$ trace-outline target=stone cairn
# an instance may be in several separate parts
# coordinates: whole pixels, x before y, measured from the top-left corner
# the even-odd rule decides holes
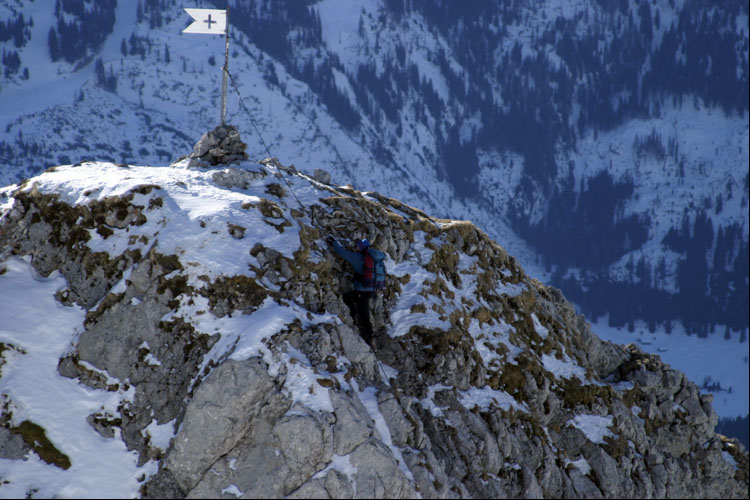
[[[189,166],[195,167],[226,165],[248,159],[248,155],[244,152],[247,146],[240,138],[239,132],[235,126],[226,125],[220,125],[213,130],[206,132],[196,144],[193,151],[188,157],[190,160]]]

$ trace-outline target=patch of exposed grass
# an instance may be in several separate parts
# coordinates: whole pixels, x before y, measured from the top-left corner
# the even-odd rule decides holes
[[[19,426],[10,428],[10,431],[21,436],[26,444],[44,461],[65,470],[71,468],[71,462],[68,456],[57,449],[49,440],[46,435],[46,431],[41,427],[28,420],[24,420]]]
[[[271,183],[266,186],[266,193],[270,194],[279,198],[282,198],[286,196],[286,192],[280,184],[276,183]]]
[[[212,283],[201,289],[200,293],[206,297],[213,312],[220,317],[225,315],[234,310],[239,310],[247,314],[255,310],[264,301],[268,294],[265,288],[258,284],[254,278],[242,275],[230,276],[221,276]]]
[[[601,402],[608,407],[611,407],[613,397],[616,397],[610,385],[602,386],[591,384],[582,384],[580,380],[575,376],[570,378],[563,378],[558,380],[559,394],[565,407],[571,409],[582,406],[588,408],[592,408],[596,402]]]

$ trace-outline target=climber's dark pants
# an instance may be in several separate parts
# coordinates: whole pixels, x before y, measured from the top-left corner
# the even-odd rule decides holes
[[[372,292],[365,292],[353,290],[343,295],[344,301],[350,309],[350,314],[356,323],[358,317],[360,328],[360,334],[368,344],[371,344],[373,336],[373,330],[370,318],[369,307],[370,300],[372,296]]]

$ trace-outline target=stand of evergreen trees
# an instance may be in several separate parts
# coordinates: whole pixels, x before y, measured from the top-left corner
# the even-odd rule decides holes
[[[110,92],[116,92],[117,86],[117,79],[110,67],[110,72],[106,72],[104,65],[100,57],[96,59],[95,66],[95,72],[97,80],[97,84],[106,90]]]
[[[55,9],[56,25],[51,27],[48,33],[48,47],[51,59],[55,61],[62,59],[69,63],[73,63],[82,60],[90,54],[96,52],[113,29],[115,20],[115,10],[118,0],[56,0]]]
[[[27,42],[30,38],[30,28],[33,27],[33,18],[30,17],[27,22],[22,14],[18,14],[14,19],[0,20],[0,43],[12,40],[16,49],[24,47]]]
[[[648,222],[626,219],[613,223],[611,206],[625,199],[606,180],[595,187],[605,199],[595,203],[586,203],[588,189],[576,200],[572,190],[556,193],[547,220],[534,227],[525,227],[525,234],[540,250],[546,261],[563,269],[571,267],[585,270],[578,279],[553,274],[553,284],[561,288],[569,299],[579,304],[587,315],[593,319],[608,314],[611,326],[631,326],[634,318],[646,321],[652,331],[658,326],[680,321],[688,333],[705,337],[719,324],[739,333],[743,341],[750,319],[748,315],[748,279],[750,256],[748,243],[739,223],[715,229],[706,208],[700,208],[694,218],[685,213],[681,228],[672,228],[661,243],[677,255],[676,278],[677,293],[667,291],[659,284],[668,279],[664,259],[652,267],[642,257],[630,265],[630,276],[619,282],[608,276],[607,267],[633,248],[637,248],[645,239]],[[608,224],[613,227],[602,233]],[[606,208],[600,213],[595,207]],[[564,232],[576,237],[567,238]],[[575,212],[566,208],[576,207]]]
[[[7,48],[3,46],[2,53],[3,75],[7,78],[19,72],[21,67],[21,59],[17,49],[23,48],[31,37],[30,29],[33,27],[33,18],[30,17],[27,21],[22,14],[18,14],[15,18],[6,20],[0,20],[0,43],[13,41],[13,48]],[[27,67],[21,76],[26,79],[29,77]]]

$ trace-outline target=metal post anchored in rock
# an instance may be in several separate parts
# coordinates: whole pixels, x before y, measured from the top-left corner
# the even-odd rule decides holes
[[[193,23],[183,30],[183,33],[225,35],[225,61],[222,71],[222,88],[220,125],[224,127],[226,119],[226,96],[228,72],[229,50],[229,6],[225,10],[209,9],[201,9],[185,8],[184,10],[194,19]]]
[[[228,69],[229,53],[229,25],[228,21],[229,13],[229,8],[227,4],[226,12],[225,41],[225,63],[222,72],[222,90],[221,113],[221,126],[225,125],[226,112],[227,86]]]

